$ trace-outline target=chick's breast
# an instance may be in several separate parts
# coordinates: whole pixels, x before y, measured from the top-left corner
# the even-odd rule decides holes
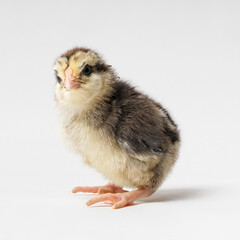
[[[126,166],[129,159],[128,154],[121,150],[117,144],[114,138],[107,133],[104,128],[96,128],[92,126],[88,123],[83,120],[76,120],[71,122],[71,124],[66,127],[62,129],[65,141],[70,148],[77,153],[81,155],[85,163],[86,163],[101,173],[113,183],[119,186],[130,187],[135,187],[129,179],[125,175]]]

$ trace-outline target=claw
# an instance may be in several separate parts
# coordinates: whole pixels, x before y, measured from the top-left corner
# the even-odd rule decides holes
[[[87,206],[90,206],[97,203],[102,202],[107,203],[113,205],[113,208],[119,208],[125,206],[129,203],[127,199],[127,196],[123,193],[118,194],[106,193],[107,194],[100,195],[95,197],[91,199],[87,202]]]
[[[133,204],[134,201],[140,198],[146,197],[151,195],[154,191],[153,190],[145,189],[138,189],[138,190],[127,192],[118,193],[116,194],[112,193],[108,193],[101,195],[99,195],[89,200],[86,204],[88,206],[90,206],[94,204],[102,202],[113,205],[113,208],[116,209],[120,208]]]
[[[85,205],[90,206],[97,203],[104,202],[102,203],[113,205],[112,207],[115,209],[121,208],[126,206],[129,205],[133,204],[134,201],[140,198],[146,197],[151,195],[154,191],[154,190],[143,188],[133,191],[128,192],[119,187],[112,184],[108,184],[104,186],[86,187],[76,187],[71,191],[74,193],[81,192],[98,193],[99,195],[89,200]]]

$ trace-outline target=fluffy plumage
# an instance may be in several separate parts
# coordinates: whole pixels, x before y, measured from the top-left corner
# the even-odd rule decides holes
[[[56,86],[55,95],[62,133],[65,141],[70,148],[81,155],[86,163],[95,168],[111,181],[116,186],[143,189],[150,189],[154,192],[163,181],[173,166],[178,156],[180,141],[179,132],[176,125],[166,110],[158,103],[135,89],[126,82],[119,80],[111,66],[107,65],[103,59],[95,52],[89,49],[83,48],[75,48],[67,52],[58,58],[54,66],[57,79]],[[66,89],[66,74],[67,69],[71,69],[72,73],[71,77],[80,83],[80,87],[76,89]],[[91,66],[87,70],[86,66]]]

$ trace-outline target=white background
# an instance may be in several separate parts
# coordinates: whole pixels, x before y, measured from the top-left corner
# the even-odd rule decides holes
[[[211,239],[239,239],[240,206],[240,147],[240,20],[240,2],[231,0],[221,1],[206,0],[198,1],[179,1],[175,0],[157,1],[90,1],[60,1],[9,1],[1,0],[0,5],[0,115],[0,238],[4,240],[73,239]],[[57,132],[54,96],[55,79],[52,67],[55,59],[66,50],[76,46],[84,46],[92,48],[103,54],[107,62],[115,68],[121,78],[129,80],[134,85],[160,102],[168,109],[180,127],[183,139],[180,157],[172,173],[160,189],[152,197],[138,201],[136,205],[115,211],[108,206],[85,207],[84,203],[91,198],[92,194],[71,195],[70,190],[77,185],[97,185],[104,184],[108,181],[94,170],[87,167],[81,162],[81,158],[65,149]]]

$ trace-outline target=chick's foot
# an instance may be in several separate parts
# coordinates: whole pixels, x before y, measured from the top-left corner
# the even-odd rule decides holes
[[[81,186],[75,187],[72,191],[72,193],[82,192],[93,193],[103,194],[108,193],[120,193],[127,192],[120,187],[116,186],[112,184],[106,184],[108,185],[101,186],[85,187],[79,187]]]
[[[97,196],[91,199],[86,203],[88,207],[96,203],[102,202],[113,205],[114,210],[115,209],[120,208],[133,204],[134,201],[141,198],[147,197],[153,194],[154,191],[149,189],[144,188],[140,189],[133,191],[119,193],[113,194],[115,193],[108,193]]]

